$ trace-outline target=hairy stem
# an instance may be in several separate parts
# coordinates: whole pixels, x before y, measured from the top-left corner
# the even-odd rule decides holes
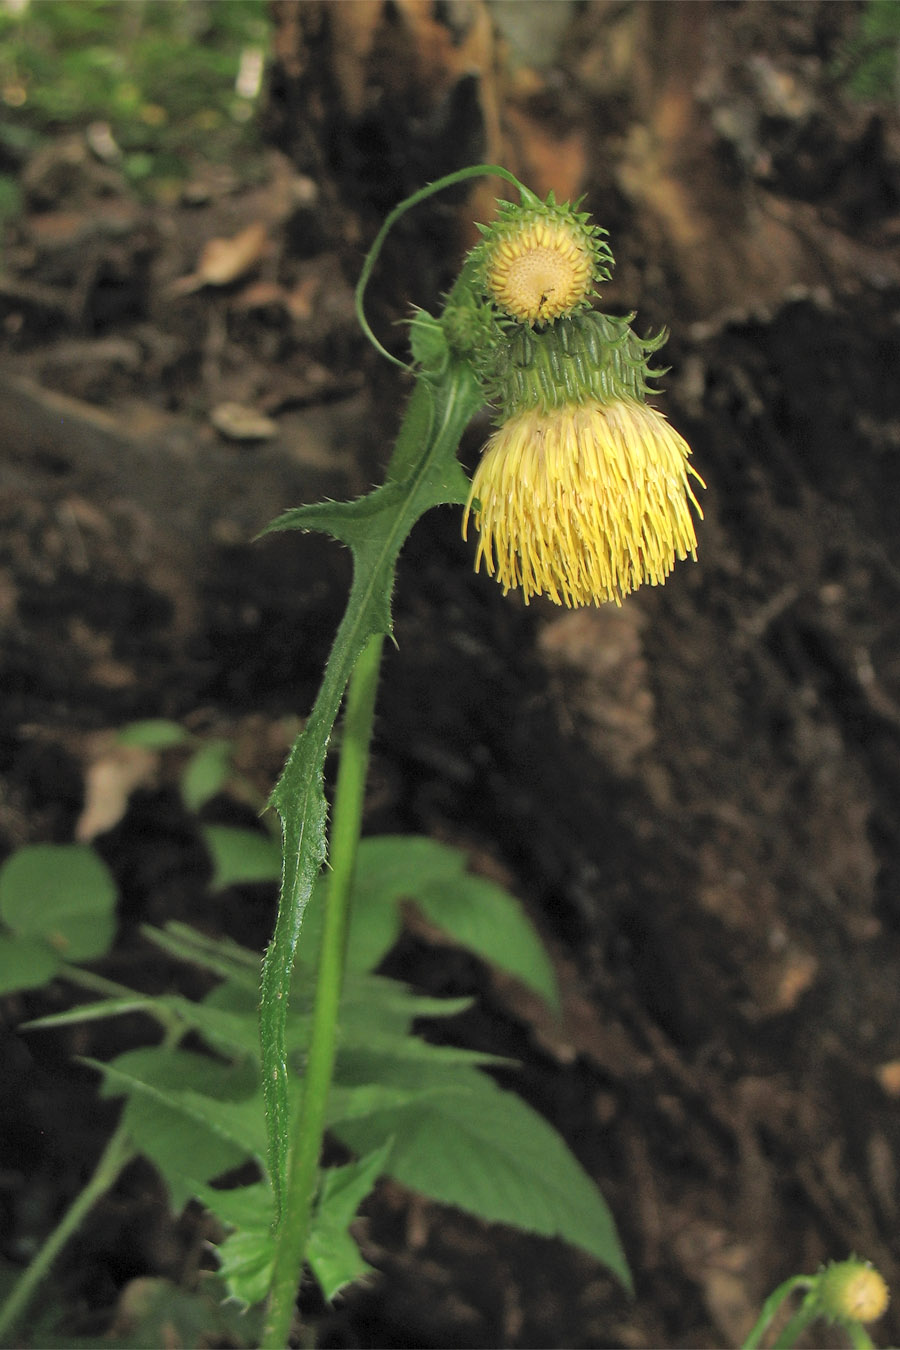
[[[361,827],[366,777],[383,640],[382,636],[371,637],[355,668],[348,687],[340,761],[335,794],[330,851],[332,865],[318,970],[310,1044],[299,1113],[293,1135],[283,1216],[277,1234],[277,1248],[269,1306],[261,1345],[264,1350],[279,1350],[287,1345],[310,1228],[329,1093],[335,1060],[338,1018],[350,915],[350,897]]]

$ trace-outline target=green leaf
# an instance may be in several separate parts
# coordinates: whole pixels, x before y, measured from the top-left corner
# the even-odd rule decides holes
[[[413,900],[431,922],[460,944],[534,989],[554,1010],[560,1007],[559,992],[549,955],[518,901],[495,883],[466,873],[466,856],[458,850],[420,836],[375,836],[360,841],[355,876],[347,961],[348,969],[372,970],[396,941],[401,927],[400,901]],[[328,876],[323,874],[315,885],[304,920],[304,939],[298,950],[298,960],[313,967],[316,960],[327,898]]]
[[[208,801],[217,795],[231,774],[233,746],[229,740],[215,740],[205,744],[192,756],[183,770],[180,787],[182,799],[187,810],[197,812]]]
[[[255,996],[258,992],[259,954],[243,947],[227,938],[207,936],[192,929],[187,925],[172,921],[162,931],[145,924],[141,930],[145,937],[177,959],[196,964],[249,991]]]
[[[439,378],[447,366],[450,354],[449,347],[443,324],[427,311],[417,310],[410,325],[410,346],[414,360],[428,373]]]
[[[560,1008],[560,995],[554,971],[545,947],[516,899],[490,880],[467,874],[450,879],[428,880],[414,888],[415,902],[428,918],[457,942],[497,967],[515,976],[537,993],[556,1011]]]
[[[238,1301],[242,1306],[251,1307],[261,1302],[269,1292],[275,1252],[273,1228],[275,1216],[274,1194],[267,1183],[261,1182],[252,1185],[219,1190],[205,1185],[197,1187],[196,1196],[222,1222],[234,1230],[216,1248],[219,1265],[219,1274],[227,1286],[229,1297]]]
[[[291,972],[306,906],[326,854],[323,776],[326,750],[349,677],[359,656],[372,637],[391,632],[390,602],[397,556],[411,528],[426,510],[444,503],[465,503],[469,485],[455,455],[460,435],[484,399],[470,368],[454,361],[443,380],[431,390],[420,379],[412,396],[385,485],[359,501],[345,504],[321,503],[284,514],[269,529],[325,530],[352,549],[354,568],[351,591],[317,698],[305,728],[294,745],[271,799],[282,820],[284,868],[276,927],[263,966],[260,1018],[270,1164],[280,1210],[290,1136],[285,1028]]]
[[[348,1230],[360,1206],[384,1170],[391,1146],[389,1140],[383,1147],[354,1162],[325,1172],[309,1238],[307,1257],[325,1298],[330,1301],[345,1287],[370,1272],[372,1268],[362,1257],[356,1244]]]
[[[366,1157],[343,1166],[327,1169],[322,1175],[320,1194],[312,1219],[307,1258],[326,1299],[331,1301],[340,1290],[371,1271],[348,1230],[359,1208],[381,1174],[390,1148],[389,1143]],[[235,1230],[216,1248],[220,1264],[219,1274],[227,1285],[230,1297],[249,1307],[261,1302],[269,1291],[275,1252],[273,1233],[274,1195],[267,1183],[223,1190],[205,1186],[198,1188],[198,1198],[224,1223]]]
[[[166,749],[183,744],[191,739],[189,735],[178,723],[164,719],[141,720],[127,725],[118,731],[117,738],[120,744],[154,750]]]
[[[422,836],[376,836],[360,840],[353,886],[353,899],[346,968],[361,971],[374,969],[396,941],[401,927],[400,900],[417,896],[420,887],[450,877],[463,876],[466,858],[457,851]],[[298,960],[311,966],[316,963],[328,889],[327,873],[317,880],[304,921],[304,939],[298,950]]]
[[[366,1043],[375,1031],[407,1039],[413,1019],[453,1016],[471,1007],[473,1000],[468,997],[449,999],[418,995],[405,985],[389,978],[357,972],[348,972],[343,990],[340,1017],[341,1044]]]
[[[334,1132],[354,1151],[363,1153],[394,1139],[386,1171],[398,1181],[444,1204],[456,1206],[491,1222],[501,1222],[551,1237],[559,1237],[593,1254],[630,1289],[630,1276],[610,1212],[598,1190],[551,1126],[514,1094],[502,1091],[483,1072],[456,1070],[456,1091],[425,1096],[365,1118],[334,1124]]]
[[[133,994],[81,1005],[25,1023],[26,1029],[45,1029],[89,1022],[140,1011],[155,1019],[165,1028],[182,1035],[189,1029],[198,1032],[211,1048],[229,1057],[258,1059],[259,1052],[256,997],[249,997],[242,987],[223,984],[199,1002],[175,995],[170,996]],[[294,1038],[300,1025],[307,1025],[309,1020],[297,1015],[295,1019]]]
[[[54,977],[60,964],[60,958],[43,939],[18,935],[0,934],[0,994],[6,994],[21,990],[40,987]]]
[[[435,1082],[426,1081],[426,1075],[416,1076],[406,1073],[407,1082],[396,1085],[365,1081],[354,1087],[344,1087],[338,1084],[332,1086],[330,1090],[327,1115],[329,1128],[337,1124],[378,1117],[382,1114],[402,1108],[415,1101],[445,1093],[452,1093],[455,1089],[449,1076],[443,1075]]]
[[[9,857],[0,869],[0,917],[14,933],[45,940],[64,960],[75,962],[91,960],[105,954],[112,942],[115,932],[116,885],[107,867],[93,850],[85,845],[61,845],[41,844],[24,847]]]
[[[55,1014],[50,1014],[31,1020],[24,1024],[23,1029],[34,1030],[47,1029],[96,1021],[111,1017],[142,1011],[164,1023],[168,1020],[165,1016],[161,1001],[151,996],[135,993],[134,995],[107,999],[94,1003],[78,1005]]]
[[[203,828],[202,834],[215,866],[211,886],[215,892],[236,884],[275,881],[280,878],[282,870],[281,848],[272,838],[257,831],[236,827],[212,825]]]
[[[82,1059],[104,1075],[103,1095],[128,1097],[124,1120],[135,1146],[156,1165],[171,1191],[173,1207],[178,1212],[203,1184],[251,1159],[260,1162],[266,1146],[257,1069],[247,1061],[240,1065],[227,1065],[194,1053],[160,1046],[127,1052],[108,1064]]]

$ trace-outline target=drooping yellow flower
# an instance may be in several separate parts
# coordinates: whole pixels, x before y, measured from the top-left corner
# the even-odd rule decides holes
[[[496,576],[505,591],[521,587],[526,604],[532,595],[545,594],[555,603],[573,607],[621,600],[642,584],[661,585],[679,558],[696,557],[696,538],[691,506],[703,517],[688,476],[704,484],[688,462],[690,447],[658,411],[631,397],[604,403],[595,400],[549,409],[534,406],[509,417],[491,437],[475,473],[462,525],[465,538],[471,513],[480,534],[475,565]]]

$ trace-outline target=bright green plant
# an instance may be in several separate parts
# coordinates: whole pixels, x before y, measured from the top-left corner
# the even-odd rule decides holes
[[[391,631],[390,603],[397,555],[414,523],[431,507],[462,504],[482,535],[476,559],[504,585],[570,605],[621,599],[643,581],[660,583],[678,559],[695,551],[686,444],[644,400],[653,376],[647,360],[662,340],[638,340],[627,322],[597,313],[589,305],[612,260],[601,231],[573,208],[539,200],[503,169],[481,166],[458,172],[407,199],[388,217],[365,262],[357,293],[359,321],[380,351],[362,312],[362,296],[385,236],[400,214],[432,193],[477,174],[493,173],[515,186],[521,204],[508,204],[467,260],[439,318],[419,312],[410,328],[416,381],[383,486],[353,503],[322,503],[289,511],[268,528],[326,531],[352,550],[353,584],[315,705],[271,798],[282,820],[284,866],[276,930],[264,961],[260,1018],[269,1169],[274,1195],[276,1248],[263,1345],[276,1348],[288,1343],[301,1268],[310,1248],[322,1140],[329,1116],[352,888],[382,642]],[[346,689],[347,698],[330,842],[330,864],[308,1056],[298,1109],[293,1106],[289,1054],[291,976],[306,909],[326,857],[325,755]],[[472,416],[490,399],[501,422],[471,485],[456,459],[459,440]],[[628,1276],[611,1228],[594,1208],[601,1244],[589,1247],[625,1280]],[[534,1192],[532,1214],[515,1220],[531,1228],[542,1211],[546,1217],[540,1231],[563,1231]],[[551,1177],[562,1157],[554,1151],[535,1164]]]

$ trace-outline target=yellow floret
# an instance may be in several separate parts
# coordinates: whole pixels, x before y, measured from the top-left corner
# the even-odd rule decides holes
[[[696,556],[696,536],[690,506],[703,515],[689,483],[689,474],[704,485],[688,462],[690,447],[658,411],[636,401],[623,399],[608,405],[580,404],[549,411],[531,409],[509,418],[490,439],[475,473],[463,521],[464,538],[471,513],[480,532],[475,565],[496,576],[505,591],[521,587],[526,604],[532,595],[546,594],[553,602],[571,607],[621,600],[642,584],[661,585],[679,559]]]

